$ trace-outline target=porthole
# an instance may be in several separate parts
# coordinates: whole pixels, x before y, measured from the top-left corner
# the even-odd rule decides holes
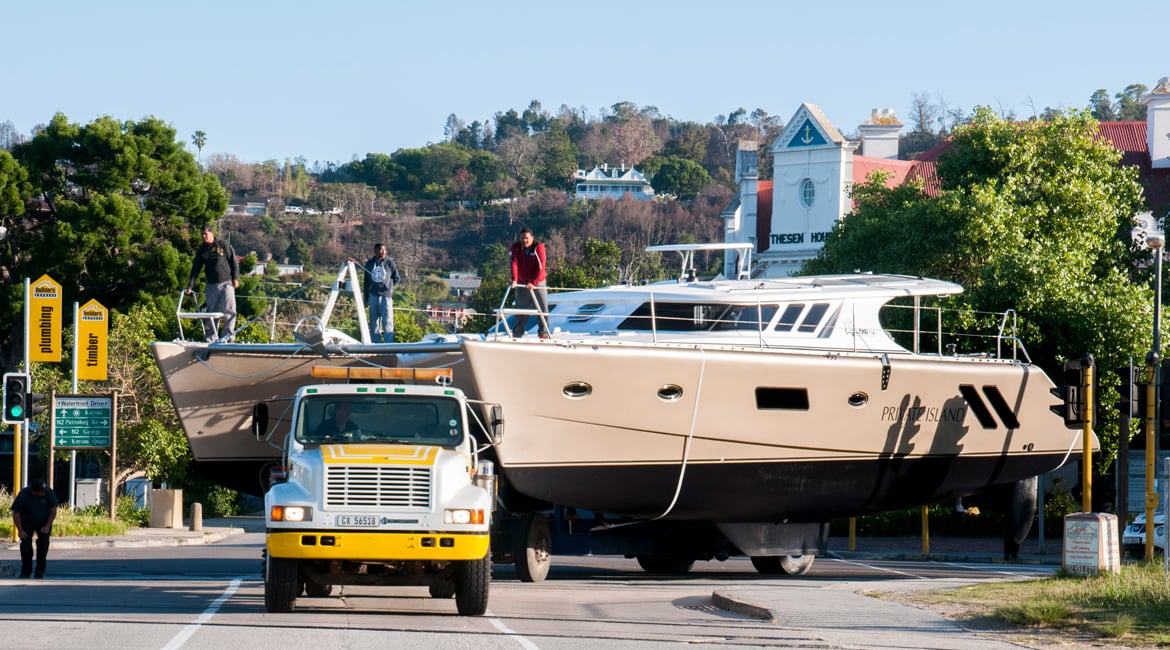
[[[679,400],[682,396],[683,390],[679,385],[669,384],[661,387],[657,393],[658,397],[666,401],[674,401]]]
[[[850,406],[857,407],[864,406],[868,401],[868,396],[866,393],[858,391],[850,395],[847,401]]]
[[[565,396],[572,399],[578,399],[587,397],[592,393],[592,388],[590,384],[583,382],[573,382],[565,385],[562,390]]]

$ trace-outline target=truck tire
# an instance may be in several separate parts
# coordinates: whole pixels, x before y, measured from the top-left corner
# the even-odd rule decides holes
[[[517,574],[522,582],[541,582],[547,577],[551,564],[551,536],[548,521],[544,516],[530,513],[523,516],[518,525],[515,547],[513,551],[513,560]]]
[[[292,612],[295,606],[295,601],[301,586],[298,576],[298,565],[295,559],[267,557],[266,578],[264,588],[264,594],[266,610],[271,613]]]
[[[490,588],[491,566],[489,554],[478,560],[463,561],[456,567],[454,584],[457,609],[460,615],[467,616],[480,616],[486,612]]]
[[[307,580],[304,582],[306,595],[310,597],[328,597],[332,592],[334,585],[317,582],[313,580]]]
[[[448,599],[455,595],[456,588],[454,581],[448,580],[443,582],[435,584],[431,584],[429,587],[429,592],[431,597],[439,599]]]
[[[815,559],[815,555],[788,555],[784,556],[759,556],[751,558],[752,564],[761,575],[803,575],[809,571]]]
[[[637,555],[636,558],[638,563],[646,573],[661,575],[685,575],[690,571],[694,563],[693,559],[683,557],[667,555]]]

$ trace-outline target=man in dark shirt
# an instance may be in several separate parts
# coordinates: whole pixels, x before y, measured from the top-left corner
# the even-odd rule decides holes
[[[235,253],[230,244],[216,238],[211,225],[203,225],[202,230],[202,243],[197,247],[188,284],[185,290],[188,295],[193,294],[194,286],[199,273],[202,269],[206,282],[205,292],[207,311],[212,312],[222,312],[224,316],[224,325],[222,335],[204,322],[205,339],[210,342],[220,339],[227,341],[233,340],[237,313],[235,291],[238,287],[239,269]]]
[[[399,271],[394,261],[387,256],[387,250],[385,244],[377,243],[374,247],[374,254],[365,264],[363,268],[364,273],[363,292],[368,304],[372,343],[391,343],[395,342],[393,307],[392,297],[394,285],[401,282]],[[352,263],[357,261],[353,258],[349,258]]]
[[[33,535],[36,534],[36,557],[35,578],[42,578],[46,568],[46,559],[49,546],[51,529],[57,513],[58,501],[53,491],[49,489],[45,481],[39,477],[33,479],[28,486],[21,490],[13,501],[11,506],[14,525],[20,541],[21,567],[20,577],[27,578],[33,575]]]

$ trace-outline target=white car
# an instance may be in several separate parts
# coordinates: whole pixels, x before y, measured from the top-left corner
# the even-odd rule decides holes
[[[1130,556],[1139,557],[1144,556],[1144,551],[1146,536],[1145,513],[1138,515],[1136,519],[1125,528],[1122,535],[1122,547]],[[1165,518],[1163,513],[1157,512],[1155,516],[1155,524],[1154,545],[1156,550],[1165,553],[1167,541]]]
[[[286,206],[284,210],[285,214],[302,214],[305,210],[299,206]]]

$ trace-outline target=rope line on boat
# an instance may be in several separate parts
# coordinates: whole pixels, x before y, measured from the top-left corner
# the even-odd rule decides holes
[[[685,444],[675,491],[672,500],[664,512],[651,520],[656,520],[664,518],[673,510],[679,498],[685,476],[694,435],[700,401],[706,362],[706,356],[702,347],[697,347],[701,358],[700,370],[696,390],[694,405],[689,429]]]

